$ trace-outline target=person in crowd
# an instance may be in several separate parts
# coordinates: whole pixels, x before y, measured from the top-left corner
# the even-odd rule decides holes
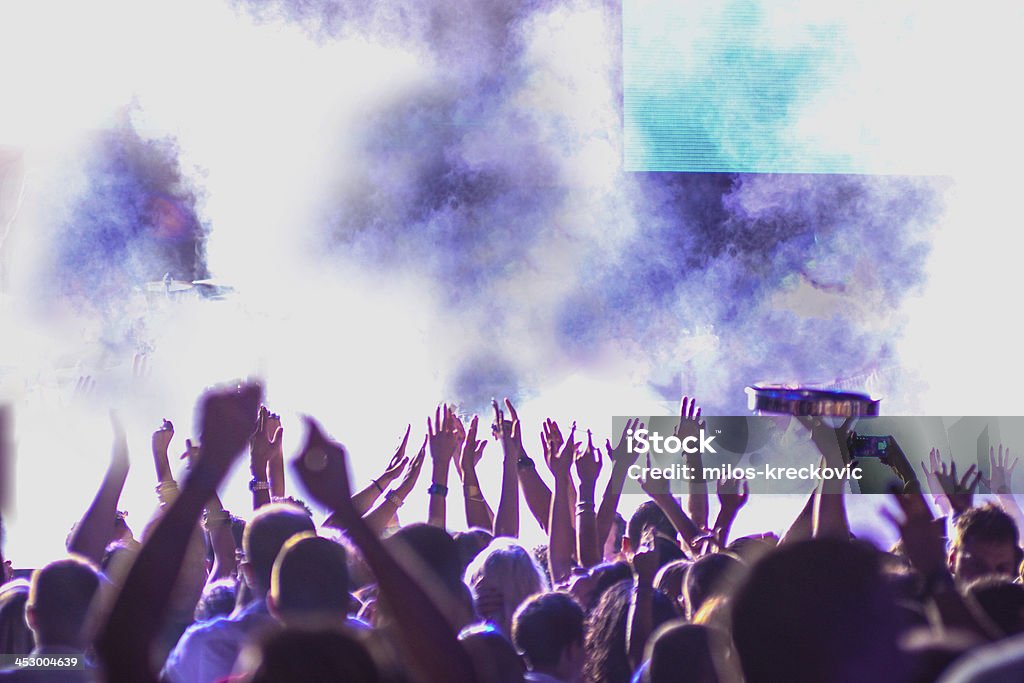
[[[45,670],[13,670],[0,673],[0,681],[26,681],[75,683],[98,680],[94,667],[87,656],[97,626],[96,620],[101,612],[101,591],[104,580],[97,567],[87,559],[77,556],[71,556],[64,559],[56,560],[33,572],[24,615],[33,635],[34,647],[28,657],[37,658],[75,660],[76,666],[65,669]]]
[[[22,579],[7,582],[0,587],[0,653],[14,655],[21,655],[28,654],[32,649],[34,645],[32,632],[27,623],[25,611],[30,589],[30,583]]]
[[[230,674],[243,645],[262,629],[274,622],[267,608],[266,596],[270,588],[272,570],[278,554],[287,540],[296,534],[315,531],[315,524],[306,512],[290,504],[276,503],[261,507],[246,527],[242,543],[246,560],[241,564],[241,573],[254,598],[247,606],[230,616],[194,625],[185,632],[167,659],[162,676],[171,683],[212,683]]]
[[[948,562],[950,570],[958,583],[965,584],[987,575],[995,575],[1014,578],[1024,556],[1019,544],[1019,532],[1013,518],[997,505],[990,503],[969,508],[957,517],[954,523]]]
[[[584,628],[585,614],[581,606],[569,594],[562,592],[547,592],[532,596],[523,602],[516,611],[512,620],[512,642],[523,657],[528,669],[525,680],[531,683],[579,683],[582,679],[583,664],[585,660],[584,641]]]
[[[467,567],[465,580],[473,592],[474,602],[477,613],[481,618],[494,623],[503,634],[511,635],[512,615],[518,606],[528,597],[548,589],[546,578],[543,572],[537,565],[529,551],[512,539],[498,538],[491,542]]]

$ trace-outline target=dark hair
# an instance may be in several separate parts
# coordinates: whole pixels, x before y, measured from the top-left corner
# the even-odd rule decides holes
[[[679,620],[665,623],[651,635],[646,646],[644,659],[648,662],[646,671],[642,679],[643,683],[718,683],[721,674],[718,663],[728,646],[728,635],[718,630],[704,625],[690,624]]]
[[[460,532],[456,532],[453,537],[458,550],[460,562],[464,572],[466,568],[481,551],[488,546],[493,539],[493,534],[483,529],[477,528],[473,528],[468,530]]]
[[[376,663],[367,648],[355,634],[338,628],[289,626],[283,629],[273,631],[260,643],[260,661],[250,679],[251,683],[290,683],[297,680],[306,683],[334,683],[341,680],[350,683],[378,683],[381,679]]]
[[[458,637],[461,645],[471,658],[478,680],[482,683],[523,683],[524,664],[513,646],[495,625],[488,623],[477,623],[462,630]]]
[[[27,624],[25,616],[25,609],[29,593],[29,583],[23,580],[17,580],[5,584],[0,592],[0,652],[5,654],[20,655],[27,654],[32,651],[34,645],[32,633]]]
[[[234,609],[237,597],[237,583],[235,579],[229,577],[214,582],[205,586],[195,609],[194,616],[195,621],[205,621],[220,616],[225,616],[231,613]]]
[[[1024,586],[1009,579],[997,576],[986,576],[971,582],[965,592],[978,603],[989,617],[1002,631],[1005,636],[1014,635],[1024,631]]]
[[[285,543],[273,566],[270,593],[275,609],[279,614],[287,615],[296,613],[306,615],[319,612],[345,615],[349,609],[351,598],[349,592],[347,555],[345,549],[339,544],[310,532],[294,535]]]
[[[1008,514],[999,507],[989,502],[981,506],[969,508],[958,517],[954,523],[953,546],[959,546],[966,542],[975,541],[983,543],[1009,543],[1018,548],[1019,534],[1015,522]]]
[[[618,583],[608,588],[587,618],[585,640],[586,661],[584,667],[584,679],[591,683],[629,683],[633,672],[626,648],[626,636],[628,612],[633,583],[631,579]],[[679,616],[669,598],[657,590],[653,592],[652,628]]]
[[[250,566],[258,585],[257,591],[266,591],[269,587],[273,565],[282,547],[288,539],[297,534],[305,532],[315,532],[315,526],[310,516],[295,506],[284,502],[261,506],[244,530],[243,545],[246,561]]]
[[[649,528],[653,528],[656,534],[671,539],[676,539],[677,533],[668,518],[653,500],[647,500],[638,507],[630,518],[627,527],[627,534],[632,549],[636,550],[640,545],[644,531]]]
[[[74,556],[52,562],[33,572],[27,606],[27,611],[31,612],[37,644],[80,646],[91,606],[100,587],[101,579],[98,568],[85,558]]]
[[[699,558],[690,565],[683,580],[682,593],[689,618],[693,618],[708,599],[716,594],[729,595],[742,578],[745,567],[744,563],[729,553],[713,553]]]
[[[574,644],[582,645],[584,632],[584,613],[582,608],[569,594],[562,592],[548,592],[531,596],[519,606],[512,619],[512,640],[517,649],[524,654],[532,667],[549,667],[557,665],[565,650]]]
[[[688,569],[692,563],[690,560],[675,560],[662,566],[655,578],[655,587],[664,593],[669,597],[678,601],[682,598],[683,592],[683,585]]]
[[[881,683],[904,680],[906,661],[899,650],[900,616],[879,566],[879,553],[862,545],[836,539],[815,539],[783,546],[758,562],[732,600],[732,636],[747,683],[822,683],[858,683],[869,680]],[[851,638],[856,638],[857,647],[851,647]]]
[[[410,552],[426,565],[443,584],[450,589],[462,584],[463,569],[461,565],[458,546],[452,537],[444,529],[424,523],[414,523],[402,527],[383,542],[394,551],[403,552]]]

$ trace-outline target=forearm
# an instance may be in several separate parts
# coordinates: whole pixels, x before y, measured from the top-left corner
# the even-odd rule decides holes
[[[577,507],[577,556],[580,566],[587,568],[595,566],[601,562],[603,545],[599,540],[594,500],[596,481],[580,485]]]
[[[814,537],[819,538],[827,537],[842,540],[850,540],[850,531],[845,504],[845,498],[842,480],[824,480],[821,485],[815,504]]]
[[[818,490],[814,489],[811,492],[804,506],[801,511],[780,540],[779,545],[788,544],[810,539],[813,535],[814,525],[814,508]]]
[[[387,529],[388,525],[396,513],[399,507],[399,499],[395,496],[386,496],[375,509],[363,516],[363,520],[370,529],[379,536]],[[343,527],[332,514],[325,524],[334,528],[343,529]]]
[[[517,459],[514,454],[506,453],[503,464],[501,491],[497,512],[495,516],[493,532],[495,537],[503,536],[514,538],[518,537],[519,529],[519,486],[517,466]]]
[[[168,607],[181,560],[185,556],[191,535],[206,501],[226,472],[211,470],[195,470],[189,473],[184,490],[167,509],[139,551],[98,639],[97,648],[110,680],[156,681],[149,662],[150,649],[160,629]]]
[[[557,585],[567,579],[571,571],[571,565],[572,547],[574,538],[572,524],[568,491],[569,487],[568,477],[556,477],[555,489],[551,505],[549,527],[549,562],[552,582]]]
[[[682,508],[676,498],[669,493],[651,495],[651,497],[668,518],[670,522],[686,543],[691,544],[700,535],[701,531]]]
[[[278,454],[268,460],[267,473],[271,496],[275,498],[283,498],[286,494],[285,476],[283,454],[279,452]]]
[[[708,529],[709,517],[708,487],[703,474],[703,465],[700,453],[687,456],[687,464],[692,468],[693,476],[688,482],[687,508],[689,513],[689,517],[699,530]]]
[[[637,578],[630,601],[627,620],[626,644],[630,663],[634,670],[643,663],[644,649],[653,627],[652,607],[654,590],[652,585]]]
[[[230,512],[224,510],[218,496],[214,494],[206,504],[206,526],[214,556],[213,564],[207,580],[208,584],[224,578],[228,578],[237,574],[237,563],[234,538],[232,531]]]
[[[428,497],[428,523],[442,529],[446,529],[446,497],[444,493],[431,493]],[[447,489],[450,462],[435,460],[433,464],[432,484]]]
[[[531,465],[520,469],[518,474],[527,506],[543,531],[548,534],[549,528],[549,518],[551,506],[552,493],[541,477],[535,466]]]
[[[98,564],[101,562],[107,543],[114,534],[117,504],[126,481],[128,470],[122,467],[111,467],[107,472],[97,493],[72,535],[68,547],[69,552],[79,554]]]
[[[494,516],[483,495],[475,469],[469,468],[463,471],[463,495],[466,519],[469,528],[479,528],[491,530],[496,527]]]
[[[728,542],[728,537],[733,523],[738,513],[738,509],[723,507],[720,510],[715,522],[713,529],[716,538],[721,547],[725,547]]]
[[[362,516],[371,508],[383,492],[383,487],[378,480],[374,480],[366,487],[353,495],[351,499],[353,505],[358,513]]]
[[[603,545],[604,539],[608,538],[617,510],[621,495],[628,473],[628,468],[616,465],[613,469],[603,495],[601,503],[596,516],[596,531],[599,542]]]
[[[173,482],[174,478],[169,462],[167,451],[165,449],[154,447],[152,450],[153,459],[158,483]]]

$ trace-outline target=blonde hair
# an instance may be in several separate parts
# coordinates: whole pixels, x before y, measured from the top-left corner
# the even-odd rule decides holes
[[[508,636],[511,632],[511,619],[517,607],[530,596],[549,589],[547,578],[529,551],[511,538],[495,538],[470,564],[465,571],[465,583],[470,587],[479,616],[493,622]],[[500,594],[500,605],[488,603],[487,593]],[[481,613],[481,602],[486,609]]]

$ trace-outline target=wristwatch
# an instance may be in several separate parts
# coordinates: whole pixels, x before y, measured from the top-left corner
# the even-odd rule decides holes
[[[248,487],[251,492],[262,491],[270,491],[270,486],[268,481],[260,480],[253,478],[249,483]]]

